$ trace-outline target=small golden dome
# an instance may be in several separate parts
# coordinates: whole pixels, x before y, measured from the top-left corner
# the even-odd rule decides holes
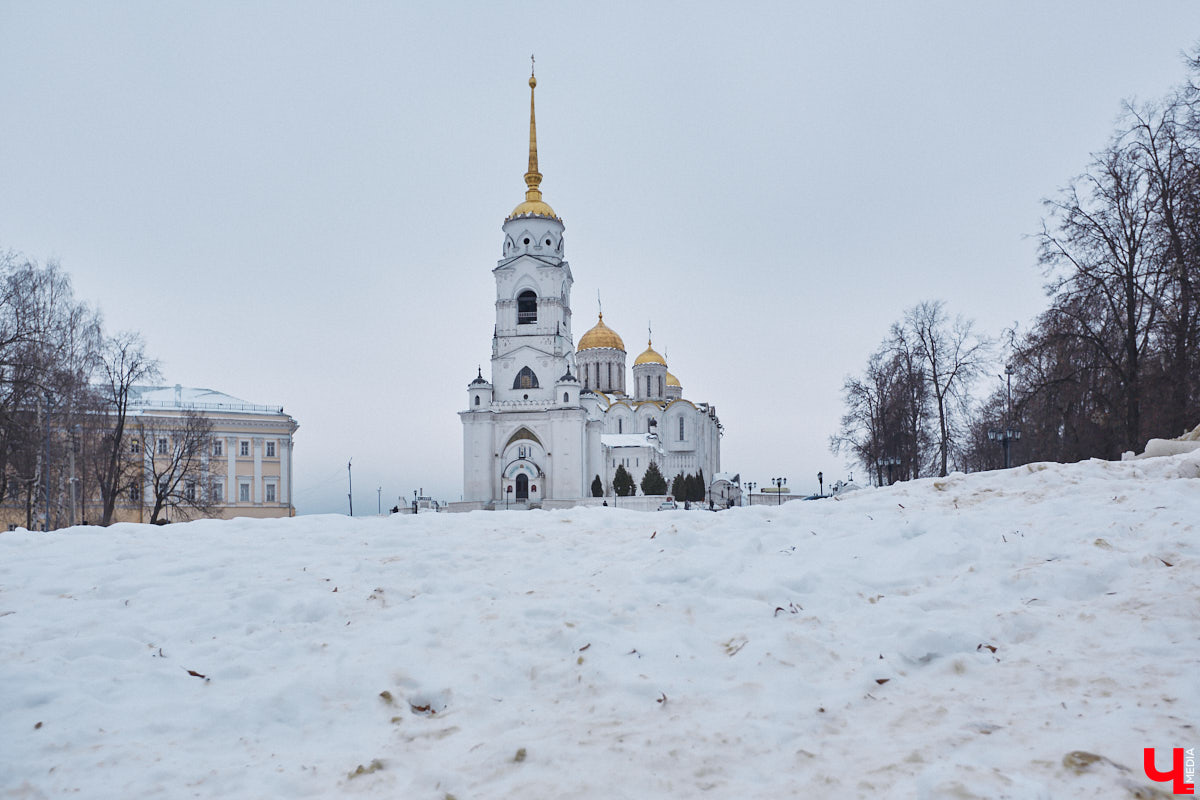
[[[666,378],[665,382],[667,386],[682,387],[677,378],[668,371],[666,374]]]
[[[505,221],[510,220],[518,217],[530,215],[555,219],[559,219],[552,208],[546,202],[539,200],[531,200],[527,199],[516,207]],[[540,192],[536,193],[540,196]]]
[[[621,337],[614,331],[604,324],[601,312],[597,324],[583,335],[580,340],[577,351],[581,351],[589,349],[610,348],[625,352],[625,348]]]
[[[664,358],[652,348],[652,342],[648,342],[648,348],[634,360],[634,366],[652,363],[666,366],[666,362]]]

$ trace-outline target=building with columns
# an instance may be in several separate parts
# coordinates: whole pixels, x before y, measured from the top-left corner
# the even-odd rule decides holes
[[[112,522],[150,522],[154,513],[156,480],[169,488],[159,493],[165,499],[157,517],[162,521],[179,521],[199,518],[282,517],[294,515],[292,454],[297,422],[277,406],[256,405],[214,390],[175,386],[130,386],[124,431],[120,447],[119,489],[114,506]],[[45,443],[39,442],[37,455],[53,455],[48,477],[35,461],[33,475],[11,460],[5,473],[0,509],[0,524],[10,530],[21,527],[54,529],[102,521],[104,508],[97,476],[105,461],[115,419],[103,412],[83,412],[70,425],[59,422],[47,427]]]
[[[279,406],[255,405],[215,390],[180,386],[132,386],[126,434],[130,439],[130,451],[164,453],[176,446],[185,412],[195,411],[213,425],[199,472],[184,479],[195,481],[194,492],[207,492],[212,508],[206,516],[214,518],[253,517],[285,517],[294,515],[292,468],[293,438],[299,424]],[[143,486],[117,505],[119,521],[147,521],[147,503],[152,504],[153,488],[148,471]],[[140,432],[147,441],[139,441]]]
[[[537,83],[531,76],[529,153],[525,197],[502,222],[501,257],[492,271],[496,289],[494,330],[488,378],[479,370],[467,387],[467,409],[459,414],[463,427],[464,490],[462,507],[493,508],[508,504],[567,505],[592,495],[591,486],[598,477],[605,496],[611,496],[613,475],[623,465],[638,483],[651,463],[657,463],[668,484],[676,474],[702,473],[710,478],[720,470],[721,425],[713,406],[684,399],[682,384],[668,371],[666,359],[648,342],[646,350],[635,358],[628,384],[624,340],[605,323],[602,315],[574,346],[571,307],[572,269],[565,259],[564,222],[543,199],[538,163],[534,95]]]

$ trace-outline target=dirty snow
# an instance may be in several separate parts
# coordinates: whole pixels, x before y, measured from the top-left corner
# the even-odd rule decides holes
[[[1200,746],[1200,452],[1167,458],[1057,465],[918,481],[827,500],[724,511],[641,513],[612,508],[357,518],[326,516],[0,534],[0,797],[280,797],[475,798],[824,797],[1029,798],[1170,796],[1141,773],[1142,749]]]

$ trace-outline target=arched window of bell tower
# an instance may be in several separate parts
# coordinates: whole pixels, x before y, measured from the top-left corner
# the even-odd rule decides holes
[[[530,367],[526,366],[521,369],[517,374],[514,380],[513,389],[540,389],[537,377]]]
[[[531,290],[526,290],[519,294],[517,300],[517,320],[518,324],[532,324],[537,322],[537,296],[535,292]]]

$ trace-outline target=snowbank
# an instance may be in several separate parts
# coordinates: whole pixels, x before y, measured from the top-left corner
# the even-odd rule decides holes
[[[1200,547],[1200,453],[1145,461],[1041,465],[857,491],[838,500],[705,512],[640,513],[612,508],[357,519],[330,516],[0,534],[0,795],[31,798],[56,796],[521,798],[780,797],[1129,797],[1158,788],[1141,771],[1142,747],[1195,747],[1200,696]]]

